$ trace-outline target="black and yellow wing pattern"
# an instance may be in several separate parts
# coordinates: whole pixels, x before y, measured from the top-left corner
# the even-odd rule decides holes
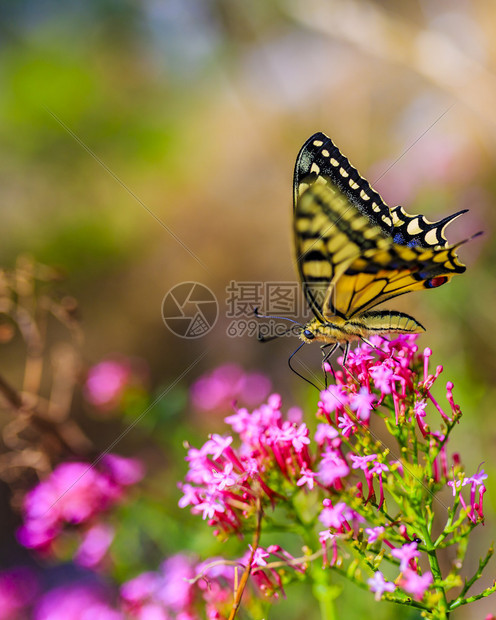
[[[390,209],[380,196],[339,151],[332,141],[322,133],[315,133],[303,146],[297,158],[294,175],[294,223],[296,260],[305,295],[315,317],[304,333],[324,342],[347,341],[373,333],[402,332],[411,333],[422,331],[422,326],[409,315],[391,311],[371,311],[377,304],[411,291],[437,287],[449,281],[453,275],[465,272],[465,267],[456,256],[456,250],[464,241],[450,246],[444,234],[446,226],[465,211],[456,213],[437,222],[431,222],[421,215],[409,215],[400,205]]]

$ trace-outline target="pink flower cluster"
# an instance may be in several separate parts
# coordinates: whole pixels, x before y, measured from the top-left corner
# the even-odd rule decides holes
[[[62,463],[44,480],[26,494],[24,501],[24,523],[18,531],[18,539],[24,546],[46,552],[50,552],[54,542],[67,525],[84,526],[88,528],[76,557],[84,566],[93,566],[101,559],[112,539],[112,531],[109,527],[96,523],[97,517],[115,505],[125,494],[127,487],[136,483],[142,478],[144,473],[142,464],[138,460],[121,457],[114,454],[107,454],[100,461],[97,468],[83,462]]]
[[[234,581],[234,567],[227,567],[213,558],[208,563],[196,564],[194,560],[182,554],[177,554],[164,561],[157,572],[146,572],[123,584],[121,588],[121,598],[126,617],[132,620],[168,620],[172,618],[182,618],[186,620],[200,620],[206,612],[206,617],[213,620],[219,620],[221,616],[217,610],[224,604],[228,607],[231,601]],[[203,613],[197,613],[200,607]]]
[[[191,399],[195,408],[200,411],[215,411],[220,412],[230,410],[236,401],[248,406],[253,406],[263,401],[267,396],[271,388],[271,382],[266,376],[258,372],[245,372],[237,364],[227,364],[221,366],[197,379],[191,389]]]
[[[275,502],[278,492],[271,488],[271,477],[280,486],[283,479],[292,486],[313,466],[307,447],[310,442],[308,427],[304,424],[284,420],[281,411],[281,398],[275,394],[268,398],[268,402],[250,413],[244,407],[225,419],[241,440],[241,447],[235,450],[231,446],[234,437],[214,435],[199,449],[190,448],[187,457],[189,468],[185,484],[180,485],[184,495],[178,504],[182,507],[190,505],[194,513],[200,514],[220,531],[227,533],[239,531],[246,517],[254,511],[257,498],[262,492],[271,503]]]
[[[446,388],[447,410],[442,409],[430,390],[442,371],[440,365],[433,374],[429,373],[429,348],[418,356],[415,336],[400,336],[390,341],[378,337],[350,352],[346,366],[335,373],[336,383],[321,392],[318,415],[321,420],[312,438],[299,410],[281,413],[281,398],[275,393],[265,403],[250,412],[244,407],[224,419],[233,431],[229,436],[212,435],[200,449],[188,449],[189,472],[180,487],[183,493],[179,505],[201,515],[221,538],[234,533],[241,536],[246,532],[248,522],[252,531],[259,501],[266,507],[292,507],[291,498],[298,493],[319,494],[323,507],[317,519],[327,528],[319,533],[325,565],[334,566],[339,558],[339,540],[359,535],[363,522],[368,521],[373,527],[366,528],[371,546],[384,542],[389,549],[390,561],[399,565],[400,573],[395,583],[387,582],[378,570],[368,583],[378,599],[399,587],[420,601],[432,583],[432,575],[428,570],[422,573],[416,560],[420,556],[417,535],[400,522],[389,522],[383,513],[386,481],[402,480],[409,472],[399,449],[396,455],[384,447],[371,431],[371,415],[386,419],[393,436],[398,428],[405,426],[414,434],[417,426],[432,457],[431,479],[441,486],[449,480],[450,473],[446,448],[447,436],[439,431],[432,431],[427,421],[426,407],[429,401],[444,424],[453,426],[460,416],[460,411],[453,399],[453,384],[449,382]],[[469,518],[482,518],[483,473],[463,481],[472,488]],[[281,582],[271,592],[283,591]],[[328,556],[329,544],[333,555]],[[477,499],[476,488],[481,488]]]
[[[125,620],[124,615],[111,604],[108,593],[102,588],[95,585],[84,584],[60,586],[49,591],[40,598],[35,607],[33,616],[34,620],[87,620],[91,619],[98,620]]]
[[[124,616],[111,602],[111,592],[94,578],[90,577],[85,581],[73,582],[57,586],[42,593],[41,582],[31,568],[23,567],[17,567],[0,573],[0,620],[19,620],[30,617],[34,620],[124,620]]]

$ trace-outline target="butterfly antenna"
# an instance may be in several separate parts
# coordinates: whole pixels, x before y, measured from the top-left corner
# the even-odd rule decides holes
[[[286,320],[301,327],[303,327],[303,325],[296,321],[287,317],[276,316],[268,315],[263,315],[259,313],[258,308],[254,308],[254,314],[256,318],[278,319],[282,320]]]
[[[456,243],[453,247],[457,248],[466,243],[484,234],[484,231],[480,231],[476,233],[465,239],[461,241]]]
[[[287,334],[295,327],[292,326],[295,325],[303,329],[303,325],[296,321],[287,317],[276,316],[268,315],[261,315],[258,310],[258,308],[254,308],[254,314],[256,318],[263,319],[276,319],[285,320],[290,322],[294,324],[291,326],[281,334],[266,337],[261,334],[261,329],[259,330],[258,339],[261,342],[268,342],[276,339]]]
[[[262,335],[260,327],[258,337],[259,342],[263,342],[263,343],[272,341],[280,337],[284,336],[294,329],[294,327],[293,326],[289,326],[282,334],[278,334],[270,336],[266,336]]]
[[[292,353],[288,359],[288,365],[291,370],[298,376],[305,381],[311,385],[315,388],[320,392],[320,388],[304,376],[301,374],[292,366],[291,361],[296,354],[306,343],[304,342],[298,346],[296,350]]]

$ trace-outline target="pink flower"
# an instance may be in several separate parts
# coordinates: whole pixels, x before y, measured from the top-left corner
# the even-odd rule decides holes
[[[104,360],[89,369],[85,386],[85,395],[88,401],[96,406],[105,408],[115,406],[130,378],[131,370],[129,363],[112,360]]]
[[[392,380],[394,376],[394,371],[383,363],[376,366],[372,368],[370,373],[374,381],[375,388],[379,390],[383,394],[390,394],[392,390],[391,387]]]
[[[264,559],[270,555],[267,551],[260,547],[257,547],[257,548],[254,553],[252,561],[252,566],[266,566],[268,562]],[[249,546],[250,550],[252,550],[252,546],[250,544]]]
[[[224,470],[220,472],[214,471],[213,472],[212,476],[214,483],[219,491],[221,491],[227,488],[236,484],[236,477],[232,476],[233,468],[233,464],[229,461],[225,466]]]
[[[343,410],[345,406],[349,404],[348,393],[344,390],[343,386],[331,385],[328,388],[320,393],[320,399],[319,405],[326,413],[330,414],[338,410]]]
[[[199,378],[193,385],[191,389],[191,398],[194,405],[199,411],[224,411],[232,407],[233,403],[238,400],[250,406],[254,405],[264,400],[269,393],[271,386],[270,380],[264,375],[258,372],[246,373],[238,366],[234,364],[226,364]]]
[[[126,610],[132,618],[143,620],[150,618],[188,618],[191,611],[194,597],[194,585],[190,582],[195,576],[195,570],[192,560],[183,554],[177,554],[169,558],[162,563],[159,571],[142,573],[133,579],[121,585],[121,595]]]
[[[321,512],[318,518],[324,526],[336,529],[341,529],[343,525],[346,521],[346,514],[348,507],[342,502],[338,502],[335,506],[327,505]]]
[[[382,526],[376,526],[378,527],[370,528],[366,528],[365,531],[368,536],[368,544],[372,544],[378,540],[379,536],[383,534],[385,532],[385,528]]]
[[[452,489],[453,497],[455,497],[457,493],[458,489],[460,489],[463,485],[463,480],[459,479],[455,479],[457,480],[451,480],[447,482],[447,485],[452,487]]]
[[[395,584],[390,582],[385,581],[384,577],[381,571],[376,571],[373,577],[367,580],[371,591],[375,593],[375,600],[378,601],[381,599],[384,592],[393,592],[396,588]]]
[[[160,571],[162,576],[162,580],[156,594],[158,600],[173,612],[177,612],[184,611],[192,602],[193,593],[192,588],[192,584],[188,581],[194,578],[195,574],[192,560],[183,554],[177,554],[164,561],[160,567]]]
[[[94,526],[87,531],[84,535],[83,540],[76,552],[73,559],[82,566],[90,568],[98,565],[106,554],[114,537],[114,529],[111,527],[102,523]]]
[[[314,438],[317,444],[321,447],[327,441],[331,443],[335,439],[339,437],[339,432],[334,427],[329,424],[321,424],[323,423],[317,425],[317,429],[315,433]]]
[[[406,571],[409,566],[412,560],[416,558],[420,557],[420,553],[417,549],[417,542],[413,542],[405,544],[400,548],[391,550],[391,555],[396,558],[400,560],[400,572]]]
[[[48,549],[51,543],[60,533],[65,524],[79,525],[85,522],[114,505],[124,494],[123,486],[131,484],[137,479],[141,466],[135,461],[109,454],[102,459],[108,471],[102,472],[85,462],[63,463],[56,467],[50,476],[27,493],[24,499],[24,524],[17,532],[19,541],[25,546],[31,548]]]
[[[135,484],[143,478],[145,472],[143,464],[140,460],[132,458],[127,458],[114,454],[106,454],[101,461],[113,481],[118,485],[127,486]]]
[[[401,581],[401,587],[408,593],[413,595],[416,600],[420,601],[423,597],[426,591],[433,582],[433,578],[431,573],[427,572],[420,576],[413,570],[408,569],[404,571]]]
[[[338,418],[338,428],[340,428],[344,437],[348,437],[356,431],[356,427],[354,423],[348,415],[345,413]]]
[[[369,463],[373,461],[377,458],[377,454],[375,454],[364,456],[360,456],[352,454],[348,454],[349,457],[353,463],[352,466],[353,469],[360,469],[364,471],[368,471],[368,467]]]
[[[294,448],[297,453],[301,452],[303,450],[304,446],[310,444],[310,439],[308,436],[309,432],[307,426],[303,422],[299,427],[291,426],[289,432],[289,437]]]
[[[98,588],[85,585],[72,585],[68,586],[61,586],[50,591],[43,596],[35,607],[34,620],[87,620],[124,620],[123,615],[109,605],[102,590]]]
[[[373,408],[373,403],[376,399],[375,395],[370,393],[366,387],[361,387],[358,393],[351,395],[350,400],[350,406],[352,410],[356,411],[357,415],[362,421],[367,422],[370,417],[370,413]]]
[[[153,595],[158,588],[161,580],[159,573],[149,572],[142,573],[136,577],[126,582],[121,586],[120,593],[123,600],[133,605],[139,604],[140,603]]]
[[[309,490],[312,490],[314,487],[314,479],[317,474],[309,469],[303,467],[300,472],[301,476],[298,480],[296,484],[299,486],[307,485]]]
[[[340,479],[348,475],[350,470],[348,465],[339,452],[329,448],[322,454],[322,459],[319,465],[319,471],[318,476],[321,482],[326,486],[330,486]]]
[[[301,408],[295,406],[288,408],[287,414],[287,418],[289,422],[296,425],[300,425],[302,423],[303,417],[303,412]]]
[[[18,616],[18,613],[30,605],[36,596],[38,589],[38,584],[34,575],[31,570],[25,567],[19,567],[0,572],[0,620],[10,620],[19,617],[24,617],[24,614]]]
[[[230,446],[234,439],[231,436],[223,437],[217,434],[213,434],[209,443],[210,448],[209,452],[214,460],[220,458],[224,451]]]
[[[389,467],[386,464],[378,462],[375,462],[373,466],[370,470],[370,473],[380,476],[384,473],[388,471],[389,471]]]

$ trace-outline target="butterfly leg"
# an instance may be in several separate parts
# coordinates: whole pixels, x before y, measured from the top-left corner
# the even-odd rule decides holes
[[[372,349],[377,350],[377,347],[367,339],[363,337],[360,337],[361,340],[366,344],[372,348]]]
[[[348,342],[346,342],[343,348],[343,358],[342,365],[343,367],[346,365],[347,359],[349,353],[350,347],[350,343]]]
[[[288,359],[288,365],[291,370],[302,379],[314,387],[320,392],[320,388],[311,381],[305,377],[301,374],[293,367],[292,362],[293,359],[298,352],[304,345],[306,343],[301,343],[298,347],[290,356]]]
[[[328,343],[321,346],[321,350],[323,355],[322,363],[323,371],[324,369],[325,388],[327,388],[327,373],[324,366],[327,361],[330,366],[334,381],[336,381],[336,376],[332,364],[328,361],[334,352],[338,347],[340,343]],[[331,347],[329,351],[324,351],[329,347]]]

